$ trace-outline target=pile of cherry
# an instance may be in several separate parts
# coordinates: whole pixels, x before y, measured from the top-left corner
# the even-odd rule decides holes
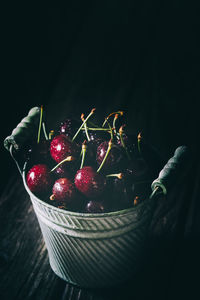
[[[28,165],[28,171],[26,175],[26,181],[29,188],[34,194],[44,201],[59,208],[84,213],[98,213],[114,211],[132,207],[150,196],[151,190],[151,181],[156,178],[161,168],[161,163],[160,158],[154,148],[146,143],[140,133],[137,135],[127,132],[126,126],[122,123],[124,119],[123,112],[121,111],[114,112],[107,116],[104,121],[100,126],[93,121],[96,109],[92,109],[88,116],[84,119],[84,114],[81,115],[80,121],[68,118],[58,125],[58,128],[47,136],[45,126],[41,127],[42,113],[42,107],[41,110],[40,121],[38,133],[38,140],[30,146],[26,152],[26,156]],[[40,132],[43,127],[44,138],[40,138]]]

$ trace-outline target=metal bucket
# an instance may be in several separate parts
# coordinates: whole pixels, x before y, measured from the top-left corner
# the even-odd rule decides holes
[[[148,199],[132,208],[114,212],[97,214],[81,213],[67,211],[51,206],[35,196],[29,189],[26,183],[24,170],[23,175],[24,185],[29,195],[39,222],[41,229],[48,251],[50,264],[53,271],[61,278],[73,284],[85,287],[99,287],[113,285],[124,281],[133,276],[142,262],[145,252],[145,243],[149,224],[152,216],[154,200],[150,201]]]
[[[125,281],[135,274],[140,267],[144,259],[146,249],[145,244],[147,240],[148,228],[151,220],[155,202],[154,197],[159,192],[166,193],[169,186],[173,184],[180,168],[183,164],[187,150],[185,146],[177,148],[174,155],[168,162],[160,173],[158,178],[152,184],[152,188],[153,192],[149,198],[132,208],[114,212],[94,214],[73,212],[60,209],[46,203],[34,195],[29,189],[26,183],[26,164],[21,168],[14,155],[14,151],[17,151],[29,134],[34,128],[33,124],[37,122],[39,108],[34,108],[29,113],[13,131],[11,135],[5,139],[4,144],[8,151],[9,150],[16,163],[23,178],[24,185],[29,195],[39,222],[49,255],[49,259],[52,270],[61,278],[73,284],[84,287],[102,287],[114,285]]]

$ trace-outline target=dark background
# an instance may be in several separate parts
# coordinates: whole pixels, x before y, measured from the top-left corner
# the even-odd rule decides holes
[[[96,107],[98,115],[102,118],[112,111],[123,109],[127,118],[128,125],[136,132],[142,131],[144,137],[155,146],[166,159],[170,157],[177,146],[184,144],[189,145],[197,157],[199,142],[199,81],[200,77],[199,20],[198,8],[195,2],[171,1],[131,1],[127,2],[105,1],[80,1],[67,1],[65,7],[15,3],[3,10],[2,42],[1,47],[3,51],[2,60],[1,116],[0,120],[1,130],[1,160],[2,164],[1,187],[2,192],[12,172],[16,172],[16,167],[3,146],[3,141],[27,113],[31,107],[43,104],[50,120],[64,117],[72,113],[79,115],[83,112],[87,114],[91,108]],[[176,290],[177,296],[182,285],[181,280]],[[193,272],[188,262],[187,268],[188,272]],[[190,248],[189,255],[193,254],[193,248]]]
[[[198,9],[196,5],[176,1],[166,4],[155,1],[133,1],[127,2],[99,1],[76,1],[72,3],[67,2],[65,7],[49,7],[19,4],[5,11],[2,46],[3,50],[2,61],[3,67],[1,135],[2,139],[9,134],[16,125],[32,106],[43,104],[47,110],[68,112],[72,110],[79,115],[82,111],[86,113],[93,107],[97,107],[104,118],[107,112],[121,108],[125,109],[127,116],[134,130],[142,130],[145,137],[160,147],[162,152],[167,155],[178,145],[184,143],[196,143],[197,136],[198,114],[197,106],[199,97],[199,72],[200,60],[198,43],[199,39]]]

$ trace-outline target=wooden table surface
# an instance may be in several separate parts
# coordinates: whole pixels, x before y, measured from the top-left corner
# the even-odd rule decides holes
[[[107,2],[89,1],[77,1],[64,7],[26,7],[25,12],[19,7],[7,14],[11,24],[7,28],[5,55],[5,78],[9,77],[4,86],[5,92],[3,96],[2,111],[9,114],[9,123],[0,118],[1,132],[1,142],[6,137],[26,114],[31,107],[43,104],[46,110],[49,131],[54,122],[72,113],[79,116],[82,112],[86,113],[96,106],[99,117],[103,118],[110,112],[120,109],[125,111],[128,126],[135,132],[142,131],[145,139],[156,147],[166,160],[171,157],[177,146],[187,144],[195,154],[191,156],[191,165],[165,199],[158,201],[149,231],[149,249],[147,253],[148,263],[130,282],[111,289],[89,290],[71,286],[56,276],[50,268],[48,255],[30,199],[25,190],[20,176],[14,163],[6,150],[1,147],[1,155],[3,167],[3,175],[0,182],[1,191],[0,208],[0,300],[36,299],[40,300],[75,299],[95,300],[120,299],[199,299],[200,241],[200,203],[199,199],[200,165],[198,157],[199,136],[198,132],[199,114],[198,106],[199,98],[199,79],[200,53],[196,41],[198,37],[198,20],[195,7],[182,4],[180,9],[178,1],[174,1],[173,7],[151,1],[133,2],[123,6],[112,1]]]

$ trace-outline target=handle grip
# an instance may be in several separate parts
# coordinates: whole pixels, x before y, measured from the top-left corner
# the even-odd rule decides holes
[[[21,120],[21,121],[17,126],[12,132],[10,136],[7,137],[4,141],[4,145],[7,150],[10,151],[11,145],[17,150],[21,148],[21,147],[30,136],[31,138],[34,134],[35,136],[35,128],[38,124],[39,122],[40,112],[40,108],[38,107],[33,107],[29,112],[27,116]]]
[[[154,180],[151,186],[154,192],[157,187],[161,188],[163,193],[166,194],[168,190],[176,180],[177,178],[183,170],[183,169],[187,163],[189,155],[188,156],[189,152],[187,146],[181,146],[176,149],[173,157],[169,159],[167,163],[164,167],[160,172],[158,178]]]

